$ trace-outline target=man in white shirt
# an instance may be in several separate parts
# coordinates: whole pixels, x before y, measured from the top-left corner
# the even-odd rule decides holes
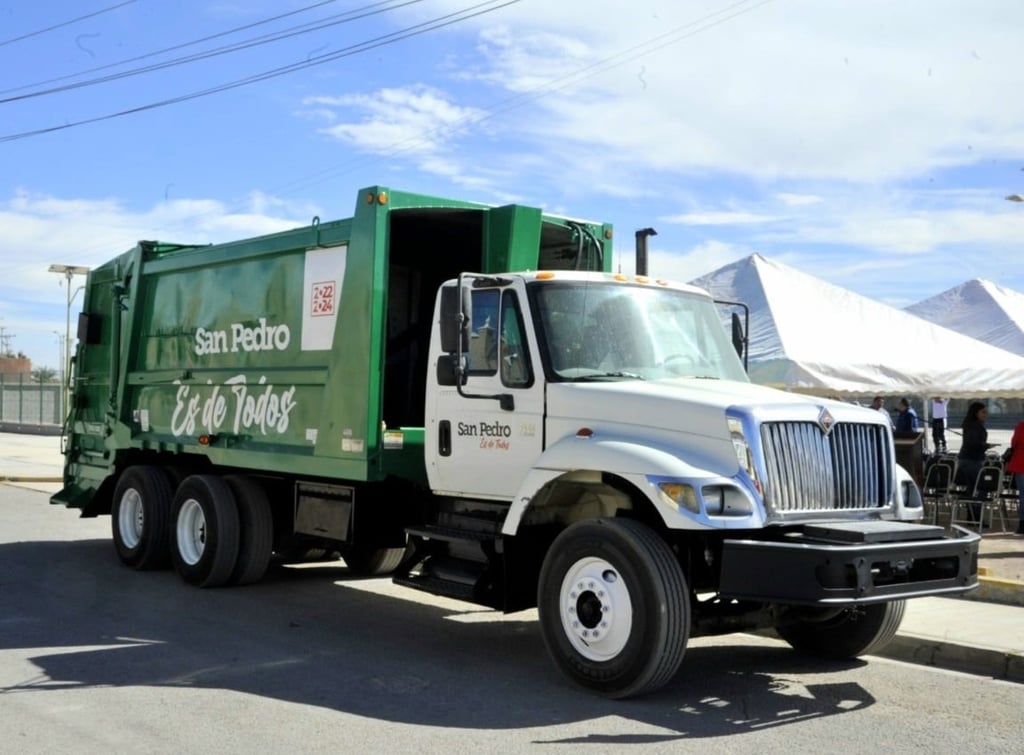
[[[884,405],[884,400],[882,396],[877,396],[872,399],[871,407],[882,413],[889,419],[890,427],[894,426],[891,414]]]
[[[935,452],[946,452],[945,426],[947,417],[947,406],[949,399],[940,397],[933,397],[931,400],[931,416],[932,436]]]

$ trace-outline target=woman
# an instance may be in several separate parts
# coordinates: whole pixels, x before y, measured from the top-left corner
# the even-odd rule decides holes
[[[1024,536],[1024,421],[1020,421],[1015,427],[1011,441],[1011,453],[1005,467],[1005,472],[1013,474],[1019,496],[1018,523],[1016,534]]]
[[[971,402],[962,424],[962,438],[961,447],[958,453],[957,482],[966,489],[968,495],[972,494],[978,474],[985,462],[986,452],[988,448],[985,424],[988,412],[984,402]],[[972,520],[977,522],[980,515],[980,505],[975,503],[970,505]]]

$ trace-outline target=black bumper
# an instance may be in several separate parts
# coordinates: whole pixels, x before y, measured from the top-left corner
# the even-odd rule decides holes
[[[719,588],[721,597],[762,602],[807,605],[841,605],[870,603],[925,596],[961,594],[977,588],[977,569],[980,535],[958,528],[948,537],[940,527],[896,522],[866,521],[806,526],[773,539],[725,539],[723,543]]]

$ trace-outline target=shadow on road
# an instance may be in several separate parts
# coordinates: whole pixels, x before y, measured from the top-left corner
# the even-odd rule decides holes
[[[451,608],[425,603],[414,592],[392,597],[388,580],[355,580],[339,561],[296,570],[276,565],[263,583],[241,588],[202,591],[185,585],[173,572],[136,573],[119,565],[109,540],[0,543],[0,650],[21,650],[40,673],[0,685],[0,694],[45,694],[47,690],[140,685],[224,689],[390,721],[448,727],[491,729],[526,728],[615,716],[645,724],[635,735],[565,739],[558,743],[639,743],[722,736],[865,709],[875,701],[860,685],[843,681],[810,685],[789,681],[788,676],[834,672],[838,678],[861,663],[829,664],[801,657],[777,642],[746,636],[693,641],[678,677],[656,695],[638,700],[612,702],[583,693],[563,682],[548,660],[532,613],[520,620],[470,606]],[[669,732],[651,735],[649,726]]]

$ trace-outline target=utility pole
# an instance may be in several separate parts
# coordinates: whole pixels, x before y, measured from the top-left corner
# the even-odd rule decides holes
[[[6,334],[5,332],[6,328],[4,326],[0,326],[0,356],[7,356],[11,353],[10,342],[15,336]]]

